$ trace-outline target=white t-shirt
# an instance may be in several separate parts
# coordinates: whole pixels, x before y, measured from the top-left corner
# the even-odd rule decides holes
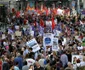
[[[31,64],[32,66],[35,62],[35,60],[30,58],[28,59],[26,59],[28,67],[30,67]]]
[[[83,50],[83,46],[78,46],[77,49],[79,50]]]
[[[16,66],[14,66],[14,70],[21,70]]]

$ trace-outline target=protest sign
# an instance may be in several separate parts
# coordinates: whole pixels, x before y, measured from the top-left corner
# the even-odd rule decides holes
[[[2,34],[2,39],[5,39],[6,38],[5,34]]]
[[[83,62],[83,56],[81,55],[72,55],[72,64],[76,64],[81,62],[82,60]]]
[[[35,38],[32,39],[25,44],[31,48],[33,48],[33,52],[35,52],[39,50],[40,50],[40,49],[39,45],[35,39]]]
[[[53,41],[52,51],[58,51],[59,49],[58,42],[58,38],[54,38]]]
[[[46,26],[52,26],[52,21],[46,21]]]
[[[47,33],[43,35],[43,43],[44,47],[48,46],[52,46],[53,44],[53,34],[51,33]]]
[[[20,31],[16,31],[15,34],[15,36],[21,36],[22,34],[22,32]]]

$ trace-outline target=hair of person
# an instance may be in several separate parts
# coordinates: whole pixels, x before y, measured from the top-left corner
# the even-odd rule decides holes
[[[32,48],[29,48],[29,50],[32,50]]]
[[[25,62],[22,64],[27,65],[27,61],[23,61]]]
[[[18,65],[20,63],[16,62],[15,65]]]

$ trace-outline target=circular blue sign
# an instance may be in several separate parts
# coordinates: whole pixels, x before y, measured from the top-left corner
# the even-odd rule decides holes
[[[51,43],[51,39],[49,38],[45,38],[45,44],[50,44]]]

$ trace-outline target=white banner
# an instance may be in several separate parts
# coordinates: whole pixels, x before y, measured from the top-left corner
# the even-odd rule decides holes
[[[4,34],[2,34],[2,39],[5,39],[6,37],[6,35]]]
[[[52,21],[46,21],[46,26],[52,26]]]
[[[54,38],[53,41],[52,51],[58,51],[59,49],[58,42],[58,38]]]
[[[72,64],[77,64],[79,62],[83,61],[83,56],[81,55],[72,55]]]
[[[33,39],[27,42],[26,45],[30,47],[31,48],[33,48],[33,52],[35,52],[39,50],[40,50],[40,48],[36,40],[35,39],[34,37]]]
[[[43,35],[43,45],[46,49],[46,46],[53,46],[53,37],[54,37],[52,33],[47,33]]]

